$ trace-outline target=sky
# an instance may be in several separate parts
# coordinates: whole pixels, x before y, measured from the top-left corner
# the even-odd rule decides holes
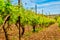
[[[29,11],[32,7],[33,9],[31,10],[35,11],[35,5],[37,5],[37,13],[40,13],[41,15],[42,11],[42,9],[44,14],[50,14],[48,13],[53,14],[60,14],[60,0],[21,0],[22,3],[25,9],[29,9]],[[14,0],[13,4],[14,2],[16,4],[18,1],[19,0]]]

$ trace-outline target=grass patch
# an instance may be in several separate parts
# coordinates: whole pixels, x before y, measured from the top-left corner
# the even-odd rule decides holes
[[[36,27],[36,32],[38,32],[44,29],[41,27],[37,28]]]

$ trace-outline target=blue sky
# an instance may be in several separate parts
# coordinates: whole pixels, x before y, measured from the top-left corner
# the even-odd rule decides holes
[[[38,13],[42,13],[42,8],[43,10],[45,15],[47,13],[48,15],[50,11],[50,14],[60,14],[60,0],[22,0],[22,1],[24,8],[28,9],[35,8],[35,3],[37,6],[37,11]],[[14,0],[15,5],[17,2],[17,0]],[[34,9],[33,9],[34,11],[36,10]]]

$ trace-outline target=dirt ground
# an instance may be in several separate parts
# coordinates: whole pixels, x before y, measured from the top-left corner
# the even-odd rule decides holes
[[[28,40],[60,40],[60,30],[57,23],[54,24],[43,30],[38,32],[39,33],[32,34],[29,38]]]
[[[44,29],[38,32],[34,33],[31,32],[32,28],[31,26],[26,26],[25,28],[25,32],[23,36],[22,35],[21,40],[60,40],[60,28],[58,27],[58,23],[56,23],[52,25],[47,28]],[[9,40],[18,40],[19,35],[18,34],[18,30],[16,26],[14,25],[15,26],[11,25],[11,31],[10,29],[6,29],[9,31],[7,31],[9,38]],[[4,33],[2,29],[0,29],[0,40],[5,40],[5,38]]]

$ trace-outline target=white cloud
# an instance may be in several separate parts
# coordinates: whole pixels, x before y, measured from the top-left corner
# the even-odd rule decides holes
[[[46,1],[48,0],[31,0],[35,2],[41,2]]]
[[[43,13],[41,12],[42,10],[42,6],[44,9],[44,15],[47,11],[47,13],[51,12],[51,14],[54,13],[55,14],[56,13],[60,13],[60,8],[59,4],[60,6],[60,1],[55,2],[57,1],[53,2],[50,2],[42,4],[37,4],[38,8],[37,7],[38,12],[37,10],[38,13]],[[34,8],[35,7],[35,3],[33,3],[35,2],[31,3],[30,0],[23,0],[23,3],[24,7],[30,9],[32,6]],[[27,5],[24,4],[26,1]],[[38,0],[36,0],[36,1],[37,1]],[[43,0],[43,1],[44,1],[45,0]],[[52,5],[52,6],[51,7],[51,5]],[[40,7],[40,8],[39,9],[39,7]]]
[[[22,0],[23,6],[26,7],[34,7],[35,3],[31,3],[31,1],[29,0]],[[25,3],[26,3],[26,4],[25,5]]]
[[[51,2],[43,4],[37,4],[38,8],[40,5],[40,7],[43,6],[47,6],[56,4],[60,4],[60,1],[56,2]]]
[[[36,9],[38,10],[38,13],[42,13],[42,8],[44,10],[44,14],[48,13],[48,15],[50,11],[51,14],[59,14],[60,12],[60,4],[56,5],[58,4],[50,6],[49,6],[41,8]]]

